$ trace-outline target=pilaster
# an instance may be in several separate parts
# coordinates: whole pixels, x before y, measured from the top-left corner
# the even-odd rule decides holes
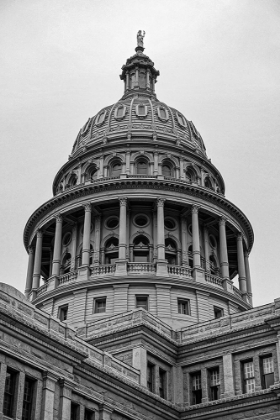
[[[147,353],[146,349],[142,346],[138,346],[140,347],[133,348],[132,365],[134,368],[140,370],[140,385],[147,387]]]

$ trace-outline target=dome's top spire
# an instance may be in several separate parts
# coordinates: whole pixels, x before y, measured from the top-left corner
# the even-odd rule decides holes
[[[127,59],[126,64],[122,66],[122,73],[120,77],[124,82],[124,98],[133,94],[138,93],[144,94],[155,97],[155,84],[160,73],[154,68],[154,64],[150,58],[143,53],[144,49],[144,43],[145,31],[139,30],[137,34],[137,46],[135,49],[136,53],[131,57]]]

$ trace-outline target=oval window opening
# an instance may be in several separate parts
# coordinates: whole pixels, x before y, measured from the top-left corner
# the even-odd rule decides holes
[[[170,218],[166,218],[164,222],[165,227],[168,229],[174,229],[176,226],[176,224],[174,220]]]
[[[143,226],[147,225],[148,221],[147,217],[143,215],[140,215],[136,217],[135,220],[135,224],[136,224],[140,227],[145,227]]]
[[[109,229],[113,229],[117,227],[119,223],[119,221],[117,217],[111,217],[113,218],[109,218],[106,223],[106,224]]]

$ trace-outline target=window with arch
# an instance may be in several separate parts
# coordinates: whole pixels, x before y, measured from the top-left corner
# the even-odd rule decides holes
[[[147,116],[148,112],[148,107],[146,105],[142,104],[138,104],[137,106],[136,104],[136,108],[135,110],[136,114],[138,117],[142,117],[143,118]]]
[[[193,168],[189,167],[188,169],[187,167],[186,174],[186,180],[189,182],[195,182],[197,178],[196,173]]]
[[[145,71],[140,71],[139,74],[139,87],[141,88],[145,88],[146,86],[146,75]]]
[[[167,109],[163,106],[159,106],[158,108],[157,106],[157,110],[158,118],[163,121],[168,121],[169,117]]]
[[[180,126],[185,127],[187,127],[187,122],[185,118],[181,113],[177,112],[176,114],[177,118],[177,120]]]
[[[162,166],[162,175],[168,177],[174,177],[174,167],[172,163],[168,161],[163,161]]]
[[[144,235],[139,235],[134,239],[133,244],[133,261],[136,262],[149,262],[149,239]]]
[[[172,265],[176,265],[177,259],[177,246],[175,241],[169,238],[168,237],[165,241],[165,258],[167,261],[167,263]]]
[[[64,184],[60,183],[57,188],[57,194],[60,193],[64,192],[63,191],[63,185]]]
[[[122,171],[122,165],[121,161],[117,160],[118,161],[113,161],[110,166],[110,176],[113,177],[119,177]]]
[[[97,179],[98,170],[96,166],[97,165],[90,165],[86,172],[86,180],[92,181],[96,179]]]
[[[115,262],[118,258],[119,246],[119,242],[118,238],[114,237],[112,237],[108,239],[105,244],[105,264],[114,264]]]
[[[61,274],[65,274],[70,272],[71,264],[71,254],[67,252],[64,256],[62,260],[61,267]]]
[[[138,175],[147,175],[148,173],[148,164],[147,160],[143,159],[139,159],[136,164],[136,171]]]
[[[126,109],[127,109],[125,105],[123,104],[121,104],[117,106],[114,112],[114,115],[115,119],[120,120],[124,118],[126,113]]]
[[[78,178],[76,174],[72,174],[69,179],[68,184],[69,187],[75,187],[73,186],[77,185]]]
[[[78,255],[76,267],[80,267],[82,264],[82,257],[83,251],[82,246]],[[93,246],[94,245],[90,244],[90,252],[89,265],[92,265],[93,263],[93,259],[94,251]]]
[[[104,110],[100,112],[97,116],[95,122],[96,126],[99,126],[103,124],[104,123],[107,112],[108,111]]]
[[[204,183],[205,187],[213,190],[213,187],[209,177],[207,176],[204,181]]]

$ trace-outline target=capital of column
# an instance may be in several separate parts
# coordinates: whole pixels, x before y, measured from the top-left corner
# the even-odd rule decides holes
[[[195,204],[193,205],[192,206],[192,213],[194,214],[198,214],[198,212],[201,206],[200,206],[196,204]]]
[[[36,234],[37,238],[38,239],[42,239],[43,235],[43,233],[41,229],[39,229]]]
[[[34,248],[32,246],[28,246],[28,252],[29,256],[30,254],[34,254]]]
[[[242,243],[243,238],[241,233],[239,232],[237,235],[237,241],[241,241]]]
[[[164,206],[164,202],[167,200],[163,198],[157,198],[157,206],[159,207],[163,207]]]
[[[126,208],[127,204],[127,197],[121,197],[123,198],[119,198],[120,206],[125,206]]]
[[[63,218],[61,214],[59,212],[55,217],[57,223],[62,223],[63,222]]]
[[[92,211],[91,207],[91,203],[87,203],[83,205],[85,212],[91,212]]]
[[[225,216],[221,216],[219,219],[219,225],[221,226],[226,224],[227,220]]]

